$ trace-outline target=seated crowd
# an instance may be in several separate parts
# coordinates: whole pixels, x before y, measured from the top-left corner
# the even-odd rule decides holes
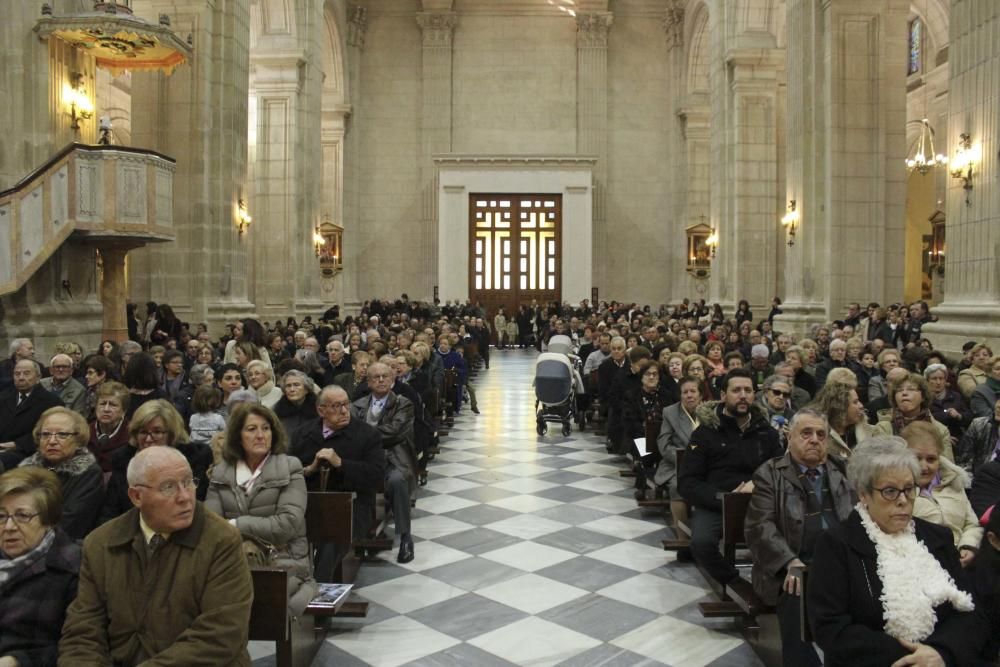
[[[471,380],[488,358],[490,332],[478,312],[433,313],[404,299],[394,303],[372,302],[359,317],[338,318],[334,308],[316,326],[309,320],[269,325],[250,318],[236,322],[220,340],[211,340],[202,324],[195,333],[175,318],[169,306],[150,304],[146,324],[135,323],[138,340],[106,341],[89,357],[74,343],[60,343],[46,367],[36,361],[32,340],[17,339],[0,367],[0,667],[59,664],[137,664],[156,657],[158,664],[247,664],[247,628],[252,590],[248,563],[275,566],[287,571],[289,613],[306,627],[304,609],[316,592],[316,582],[331,582],[350,546],[307,542],[305,516],[309,491],[354,491],[352,527],[356,540],[373,536],[377,494],[383,493],[399,539],[398,562],[409,562],[416,556],[409,528],[411,504],[439,436],[470,399],[477,412]]]
[[[679,560],[692,560],[725,591],[740,575],[735,562],[721,552],[724,495],[751,494],[743,528],[752,559],[753,592],[778,614],[784,665],[990,665],[997,655],[996,634],[1000,612],[995,599],[1000,537],[991,509],[1000,499],[1000,401],[1000,361],[984,343],[969,342],[957,364],[935,350],[919,332],[931,316],[923,301],[907,307],[851,304],[843,319],[819,327],[797,340],[772,328],[781,303],[776,299],[769,317],[755,322],[745,301],[728,320],[718,306],[685,303],[656,312],[622,304],[554,317],[547,330],[576,338],[589,391],[579,402],[594,407],[609,452],[633,458],[637,500],[652,494],[668,503],[675,525],[688,525],[691,539],[677,554]],[[801,639],[801,610],[811,623],[812,642]],[[811,570],[806,601],[802,604],[801,569]],[[637,439],[655,434],[657,444],[643,452]]]
[[[216,341],[201,324],[193,332],[164,304],[148,304],[145,322],[131,316],[129,342],[106,341],[89,357],[75,343],[60,343],[46,368],[35,361],[32,340],[15,339],[0,374],[0,667],[54,664],[247,664],[247,627],[252,591],[248,562],[259,553],[288,572],[289,613],[299,619],[318,582],[332,581],[345,546],[307,543],[304,520],[309,491],[354,491],[354,538],[371,537],[379,492],[395,522],[399,563],[415,558],[409,511],[437,436],[466,405],[477,412],[471,378],[489,363],[490,345],[546,348],[553,334],[571,336],[588,384],[579,407],[600,414],[609,452],[634,457],[638,499],[651,493],[669,503],[674,519],[691,525],[690,547],[680,553],[725,587],[741,575],[721,551],[723,494],[751,494],[745,525],[755,591],[777,610],[786,665],[970,665],[996,659],[1000,615],[1000,513],[991,510],[1000,498],[1000,360],[983,344],[970,344],[957,365],[935,351],[919,332],[931,314],[921,301],[908,308],[851,305],[845,317],[798,340],[772,330],[781,301],[757,324],[745,301],[728,321],[719,306],[685,302],[657,312],[631,304],[523,305],[509,319],[501,310],[491,323],[478,305],[400,301],[366,301],[361,316],[342,319],[333,307],[316,323],[237,321]],[[814,643],[802,639],[799,613],[803,593]],[[641,456],[635,441],[646,436],[649,452]]]

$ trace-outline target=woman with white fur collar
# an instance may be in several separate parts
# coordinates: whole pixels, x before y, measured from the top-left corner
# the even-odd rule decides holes
[[[848,478],[855,486],[861,501],[844,523],[830,527],[817,540],[806,593],[808,614],[815,641],[823,651],[826,667],[902,667],[908,665],[953,667],[976,664],[989,630],[980,625],[970,594],[962,587],[964,577],[949,529],[913,517],[913,503],[919,492],[920,466],[915,455],[900,437],[878,436],[857,445],[848,463]]]

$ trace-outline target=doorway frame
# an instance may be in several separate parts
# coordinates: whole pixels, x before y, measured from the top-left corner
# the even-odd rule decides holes
[[[438,173],[438,276],[439,298],[443,301],[468,299],[470,270],[469,195],[478,192],[501,194],[562,194],[561,262],[560,275],[562,299],[573,304],[590,297],[593,284],[593,221],[592,180],[597,158],[588,156],[447,155],[433,156]]]

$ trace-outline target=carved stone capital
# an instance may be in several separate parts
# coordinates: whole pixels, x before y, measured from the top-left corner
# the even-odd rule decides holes
[[[363,49],[365,44],[365,37],[367,26],[367,8],[357,5],[352,5],[348,7],[348,27],[347,42],[349,46],[357,47],[359,49]]]
[[[666,42],[668,51],[678,47],[683,47],[684,38],[683,37],[684,15],[685,13],[683,0],[669,0],[662,23],[666,36]]]
[[[577,48],[607,48],[608,34],[613,21],[613,15],[609,12],[599,12],[597,13],[581,13],[576,15],[577,31]]]
[[[415,18],[423,33],[423,47],[451,47],[453,35],[458,19],[456,12],[418,12]]]

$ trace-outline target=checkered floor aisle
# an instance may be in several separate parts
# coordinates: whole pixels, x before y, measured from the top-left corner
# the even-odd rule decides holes
[[[464,409],[429,469],[429,485],[419,490],[412,526],[416,559],[405,565],[395,564],[395,551],[382,553],[382,561],[361,566],[356,592],[372,603],[368,618],[337,622],[313,665],[434,666],[550,665],[593,666],[670,665],[678,667],[750,667],[762,665],[729,622],[701,619],[696,603],[707,598],[707,586],[693,565],[677,563],[660,545],[665,525],[660,517],[638,511],[628,481],[617,476],[621,465],[608,456],[600,438],[588,432],[562,437],[558,425],[551,426],[546,437],[536,436],[532,386],[534,352],[494,351],[491,370],[481,372],[475,385],[481,415]],[[263,657],[255,665],[273,664],[273,657]]]

